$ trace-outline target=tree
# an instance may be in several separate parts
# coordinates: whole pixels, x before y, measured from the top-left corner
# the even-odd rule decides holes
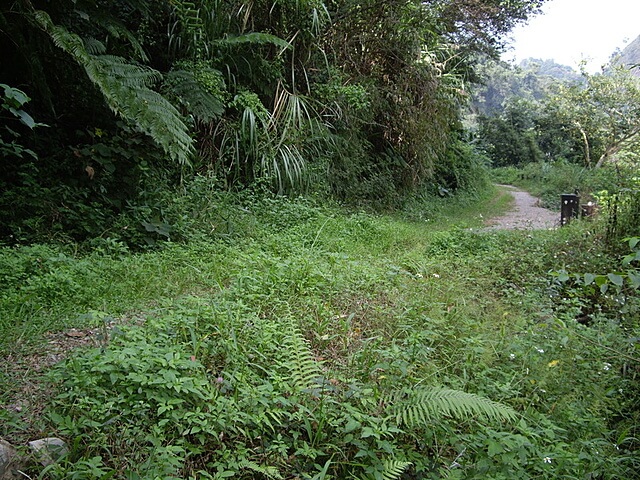
[[[563,116],[572,128],[573,135],[583,146],[585,166],[598,168],[608,161],[615,159],[617,154],[626,149],[630,149],[640,145],[640,80],[631,73],[627,67],[618,66],[599,74],[582,73],[586,80],[585,85],[568,85],[561,87],[557,94],[548,101]]]
[[[543,158],[543,154],[538,144],[536,130],[538,118],[538,106],[536,102],[516,97],[512,97],[499,115],[479,116],[479,132],[480,142],[487,154],[491,159],[495,167],[512,165],[519,166],[529,163],[538,161]]]
[[[52,127],[22,136],[24,146],[38,154],[34,160],[16,158],[2,174],[12,201],[20,203],[25,191],[34,192],[31,204],[14,209],[18,217],[37,216],[32,225],[70,225],[90,217],[96,220],[82,224],[82,234],[101,231],[139,195],[146,196],[197,172],[213,170],[230,185],[244,186],[266,176],[280,192],[310,184],[306,171],[315,171],[319,183],[345,200],[377,199],[382,205],[421,185],[440,182],[436,177],[456,167],[456,180],[466,164],[459,159],[462,135],[461,108],[468,100],[467,82],[474,77],[474,52],[499,49],[500,35],[535,11],[543,0],[426,0],[230,0],[59,0],[14,0],[0,5],[0,82],[25,91],[35,118]],[[47,195],[47,202],[36,202],[36,195]],[[445,179],[447,185],[464,183]]]

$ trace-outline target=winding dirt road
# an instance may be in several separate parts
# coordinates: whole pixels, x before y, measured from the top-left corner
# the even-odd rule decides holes
[[[502,216],[493,218],[486,221],[486,227],[482,230],[520,229],[523,230],[552,229],[558,227],[560,223],[560,214],[538,206],[540,200],[528,193],[508,185],[498,185],[498,187],[505,189],[514,197],[515,201],[514,209]]]

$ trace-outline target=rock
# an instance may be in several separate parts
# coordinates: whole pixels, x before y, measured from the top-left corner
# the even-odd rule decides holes
[[[21,459],[16,449],[11,444],[0,438],[0,480],[12,480],[20,478],[17,471],[21,466]]]
[[[51,437],[29,442],[29,446],[32,450],[37,461],[44,466],[47,466],[53,464],[69,452],[68,448],[65,442],[59,438]]]

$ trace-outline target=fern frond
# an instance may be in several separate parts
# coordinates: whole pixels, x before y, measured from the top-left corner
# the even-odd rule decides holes
[[[383,468],[382,472],[376,472],[376,475],[369,475],[361,478],[364,480],[372,480],[377,479],[388,480],[397,480],[403,473],[408,467],[412,465],[412,462],[401,461],[392,459],[386,459],[383,464]]]
[[[158,93],[147,88],[162,77],[160,73],[152,69],[129,63],[120,57],[105,55],[93,55],[88,52],[82,39],[77,35],[58,25],[54,24],[48,14],[42,11],[35,11],[34,16],[39,25],[47,32],[57,46],[73,57],[76,62],[83,67],[88,77],[100,90],[108,105],[115,113],[132,122],[142,131],[152,137],[173,159],[185,164],[193,150],[193,144],[187,128],[175,107]]]
[[[194,2],[181,0],[170,0],[170,2],[174,7],[174,13],[179,17],[184,29],[191,33],[201,32],[203,27],[203,22],[201,18],[201,12],[199,8],[197,8]]]
[[[112,37],[116,39],[126,39],[136,57],[143,62],[147,62],[149,59],[141,44],[133,33],[121,22],[113,15],[99,8],[95,5],[92,5],[84,3],[85,10],[74,9],[74,12],[82,19],[92,22],[92,31],[97,26],[102,28]],[[147,15],[148,11],[143,2],[133,2],[129,1],[130,6],[142,13],[143,15]],[[100,54],[105,52],[91,52],[89,49],[90,53]]]
[[[311,389],[317,384],[317,380],[321,375],[321,370],[319,364],[315,359],[311,350],[306,340],[300,331],[299,327],[291,320],[288,327],[286,336],[283,343],[282,354],[284,355],[283,366],[289,373],[292,385],[296,390],[300,392]]]
[[[276,467],[272,466],[268,466],[260,465],[256,463],[249,460],[244,460],[239,463],[239,467],[243,469],[247,469],[261,474],[265,476],[270,479],[281,480],[284,478]]]
[[[93,60],[101,71],[102,75],[125,86],[133,88],[151,87],[162,79],[162,75],[157,71],[150,68],[130,63],[125,59],[121,57],[110,55],[91,55]]]
[[[188,112],[192,114],[198,119],[204,122],[209,122],[220,117],[224,112],[225,106],[221,99],[213,95],[203,88],[197,80],[193,72],[185,70],[175,70],[167,73],[167,83],[170,87],[171,92],[177,96]]]
[[[492,421],[504,420],[509,421],[514,420],[518,414],[510,407],[478,395],[461,391],[437,387],[423,388],[416,391],[411,391],[402,399],[393,403],[390,409],[398,424],[403,424],[409,427],[427,426],[443,417],[453,417],[459,419],[465,419],[477,417]]]
[[[105,54],[106,50],[106,47],[104,43],[92,37],[88,38],[85,38],[84,41],[85,48],[88,53],[94,55],[98,55]]]
[[[206,49],[208,43],[204,37],[204,24],[201,17],[201,10],[196,6],[194,2],[181,0],[169,0],[173,7],[173,13],[177,19],[170,31],[169,44],[170,49],[175,52],[192,53],[191,50]]]

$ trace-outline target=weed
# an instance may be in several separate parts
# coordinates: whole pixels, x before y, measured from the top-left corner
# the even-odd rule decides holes
[[[23,390],[17,380],[30,368],[26,358],[5,364],[1,379],[8,386],[0,401],[8,407],[1,416],[3,437],[19,440],[42,430],[68,440],[71,454],[41,474],[53,478],[294,478],[560,478],[580,478],[595,473],[612,479],[634,471],[637,448],[637,366],[633,361],[637,325],[619,323],[617,313],[603,301],[557,283],[548,271],[609,273],[612,258],[594,224],[578,222],[558,231],[473,233],[465,228],[482,222],[479,215],[489,205],[501,207],[488,196],[458,201],[451,217],[427,196],[406,210],[411,218],[351,212],[307,200],[251,196],[224,205],[243,235],[193,236],[188,244],[165,244],[162,249],[137,254],[109,243],[91,254],[46,245],[1,250],[3,354],[17,360],[24,349],[45,349],[44,333],[76,327],[95,333],[94,346],[63,353],[64,360],[52,370],[48,404],[26,411],[12,408]],[[598,301],[590,327],[575,321],[575,314],[588,302]],[[439,224],[417,219],[419,208],[438,210]],[[27,419],[34,410],[48,412],[36,425]],[[637,301],[630,289],[628,306]]]

